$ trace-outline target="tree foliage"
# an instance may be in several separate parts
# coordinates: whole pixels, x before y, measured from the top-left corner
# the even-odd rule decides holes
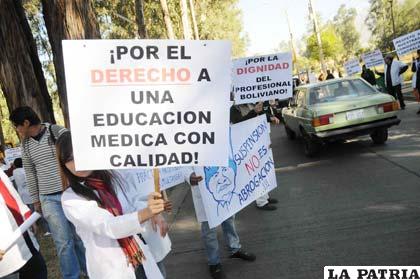
[[[372,42],[375,46],[383,51],[390,51],[394,49],[392,41],[395,38],[411,32],[420,29],[420,2],[417,0],[393,1],[393,10],[395,26],[395,37],[393,33],[391,8],[391,4],[389,0],[369,0],[370,4],[370,7],[366,22],[372,33]]]
[[[325,59],[331,59],[335,61],[339,61],[342,57],[344,50],[344,45],[342,40],[335,30],[334,25],[328,24],[321,29],[321,35],[322,47]],[[306,52],[305,56],[311,59],[318,59],[319,51],[319,46],[317,42],[316,36],[317,35],[313,34],[306,38]]]
[[[355,23],[356,18],[357,14],[357,10],[354,8],[347,8],[343,3],[338,10],[336,15],[333,20],[334,27],[336,32],[340,37],[342,41],[345,46],[344,51],[344,55],[348,58],[356,53],[359,48],[360,50],[360,35],[356,28]]]
[[[206,40],[217,39],[222,39],[231,40],[233,49],[232,52],[234,56],[244,55],[248,41],[247,37],[243,34],[242,25],[242,18],[241,11],[236,7],[238,0],[202,0],[195,2],[196,17],[200,39]],[[137,30],[135,14],[135,0],[129,0],[115,1],[95,0],[95,7],[103,38],[114,39],[130,39],[137,38]],[[166,30],[161,7],[160,2],[155,0],[144,0],[144,9],[146,28],[150,39],[162,39],[167,38]],[[183,38],[182,22],[179,1],[167,1],[171,19],[176,38]]]

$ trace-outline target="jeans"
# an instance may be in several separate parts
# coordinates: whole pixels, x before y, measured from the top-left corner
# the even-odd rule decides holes
[[[157,262],[157,265],[164,279],[165,277],[166,279],[166,269],[164,265],[164,260],[163,260],[159,262]]]
[[[213,265],[220,264],[219,246],[217,236],[217,227],[210,229],[208,223],[209,222],[201,222],[201,234],[205,247],[209,265]],[[237,234],[234,221],[234,215],[226,220],[221,224],[226,243],[229,249],[231,254],[233,254],[240,250],[241,246],[238,234]]]
[[[147,279],[147,277],[145,271],[143,267],[143,265],[139,265],[135,270],[135,273],[136,279]]]
[[[48,223],[52,237],[54,241],[59,259],[61,272],[64,279],[79,279],[81,272],[87,274],[86,270],[85,251],[82,241],[77,235],[74,227],[66,218],[63,211],[61,200],[62,193],[55,193],[57,194],[44,195],[40,195],[40,201],[44,217]]]

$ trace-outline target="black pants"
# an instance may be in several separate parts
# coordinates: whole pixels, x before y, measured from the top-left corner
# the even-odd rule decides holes
[[[139,265],[141,266],[138,266],[135,270],[136,279],[147,279],[147,277],[145,273],[145,271],[143,267],[143,265]]]
[[[20,279],[47,279],[47,268],[44,260],[42,256],[35,248],[28,234],[29,233],[24,233],[24,238],[27,245],[32,255],[31,259],[18,271]]]
[[[394,98],[398,99],[400,104],[401,108],[404,108],[405,106],[404,100],[401,89],[401,84],[394,86],[388,86],[387,88],[388,94],[392,95]]]

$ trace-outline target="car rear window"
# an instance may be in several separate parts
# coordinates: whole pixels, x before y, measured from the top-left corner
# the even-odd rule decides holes
[[[337,101],[368,95],[379,93],[361,80],[345,80],[343,81],[339,81],[334,83],[330,83],[311,88],[309,94],[309,104],[312,105],[322,103],[332,102]]]

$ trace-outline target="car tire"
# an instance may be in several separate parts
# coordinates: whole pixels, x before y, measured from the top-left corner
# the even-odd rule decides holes
[[[382,128],[374,131],[370,136],[374,144],[383,144],[387,141],[388,137],[388,129],[386,128]]]
[[[306,156],[309,157],[313,157],[318,156],[321,148],[321,144],[317,141],[313,139],[302,129],[302,134],[304,145],[304,151]]]
[[[294,133],[287,125],[284,125],[287,137],[290,140],[294,140],[296,137],[295,131]]]

